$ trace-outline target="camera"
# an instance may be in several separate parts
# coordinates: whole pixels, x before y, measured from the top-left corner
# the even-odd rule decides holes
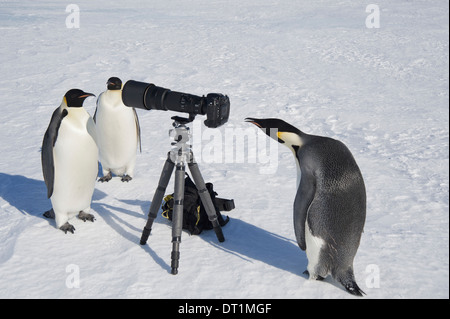
[[[163,87],[159,87],[151,83],[140,82],[132,80],[128,80],[124,86],[122,92],[122,99],[124,104],[129,107],[133,107],[148,110],[157,110],[181,112],[189,114],[189,121],[193,120],[197,114],[206,115],[207,119],[203,123],[210,128],[215,128],[225,124],[228,120],[230,108],[230,102],[228,96],[218,93],[210,93],[205,96],[198,96],[190,94],[172,91]]]

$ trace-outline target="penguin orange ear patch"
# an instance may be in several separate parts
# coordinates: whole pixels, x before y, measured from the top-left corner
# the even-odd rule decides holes
[[[278,139],[283,141],[284,142],[289,140],[289,135],[284,132],[277,131],[277,135]]]
[[[278,141],[282,143],[286,143],[288,145],[301,147],[303,144],[303,142],[301,138],[298,134],[290,132],[280,131],[277,132]]]

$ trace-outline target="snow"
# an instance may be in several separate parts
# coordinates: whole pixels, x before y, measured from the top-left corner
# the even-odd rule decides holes
[[[370,298],[449,298],[449,90],[448,1],[378,1],[380,28],[366,28],[368,1],[247,0],[139,1],[115,2],[78,0],[79,28],[67,28],[66,4],[59,1],[1,0],[0,5],[1,60],[0,193],[0,298],[261,298],[266,299],[353,298],[329,277],[323,282],[310,281],[302,274],[307,264],[306,254],[296,245],[292,221],[292,208],[296,190],[296,164],[290,151],[258,132],[257,128],[243,121],[247,117],[279,117],[310,134],[329,136],[343,141],[353,153],[365,178],[368,204],[366,226],[354,265],[357,282]],[[135,179],[125,184],[118,178],[95,187],[91,211],[96,217],[94,224],[73,219],[75,234],[64,234],[41,214],[50,208],[41,171],[40,145],[52,113],[68,89],[77,88],[99,95],[110,76],[149,82],[174,90],[199,95],[215,92],[227,94],[232,102],[229,122],[219,129],[208,129],[201,124],[205,117],[198,116],[192,127],[200,169],[206,182],[212,182],[220,197],[233,198],[237,208],[228,213],[232,221],[223,228],[226,241],[220,244],[212,230],[195,237],[183,232],[179,275],[170,275],[171,224],[159,215],[147,245],[139,246],[139,240],[170,143],[168,132],[174,112],[138,110],[142,132],[142,153],[138,154]],[[93,116],[95,99],[89,98],[84,107]],[[245,132],[248,138],[239,141],[237,132]],[[173,192],[173,177],[166,192]]]

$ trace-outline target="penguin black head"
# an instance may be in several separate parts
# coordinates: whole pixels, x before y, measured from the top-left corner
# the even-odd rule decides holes
[[[117,77],[110,77],[107,82],[107,86],[108,90],[121,90],[122,88],[122,81]]]
[[[301,140],[302,132],[298,129],[290,124],[280,119],[273,118],[263,119],[249,118],[245,118],[246,122],[249,122],[254,124],[265,131],[266,134],[272,138],[283,144],[285,143],[289,146],[299,146],[302,144]],[[271,135],[271,129],[277,129],[276,138],[274,134]]]
[[[71,89],[65,94],[64,99],[68,107],[82,107],[83,103],[86,98],[90,96],[94,96],[95,98],[95,95],[91,93],[87,93],[79,89]]]

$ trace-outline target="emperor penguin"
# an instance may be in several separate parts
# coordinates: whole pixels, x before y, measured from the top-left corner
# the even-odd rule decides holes
[[[78,89],[71,89],[66,93],[60,106],[54,111],[43,139],[41,158],[43,174],[47,190],[47,196],[51,199],[52,209],[43,214],[49,218],[55,218],[57,228],[65,232],[74,233],[75,227],[68,222],[70,218],[76,215],[83,220],[94,221],[94,216],[88,213],[90,206],[98,172],[98,149],[96,139],[96,131],[93,119],[83,107],[83,103],[86,98],[95,95]]]
[[[94,119],[97,129],[100,162],[102,166],[103,177],[98,180],[105,183],[112,179],[112,173],[121,177],[121,182],[128,182],[133,178],[136,159],[137,147],[140,147],[140,127],[138,117],[135,109],[124,105],[122,101],[122,81],[116,77],[110,77],[107,82],[107,90],[99,95],[96,110],[94,115]]]
[[[265,119],[247,118],[246,120],[264,130],[270,136],[289,148],[293,153],[298,167],[297,182],[297,192],[294,203],[294,230],[299,247],[306,252],[308,263],[307,269],[304,273],[309,275],[309,279],[321,280],[330,274],[336,280],[350,293],[357,296],[362,296],[363,292],[358,286],[355,280],[353,268],[353,261],[359,245],[365,222],[366,212],[366,194],[364,181],[360,170],[354,158],[348,148],[341,142],[335,139],[307,134],[282,120],[273,118]],[[270,132],[270,128],[278,130],[276,134]]]

